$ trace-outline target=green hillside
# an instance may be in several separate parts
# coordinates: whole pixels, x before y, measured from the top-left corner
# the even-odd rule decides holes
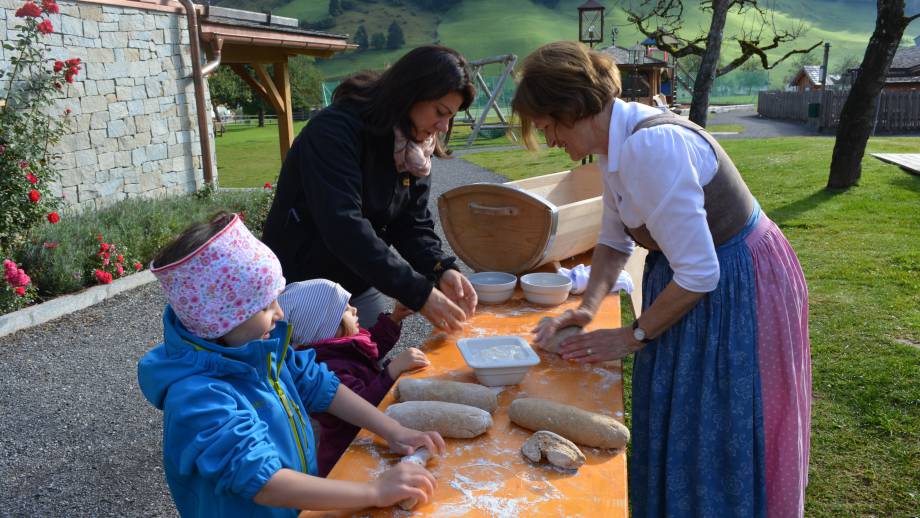
[[[555,40],[575,38],[577,29],[577,7],[584,0],[561,0],[556,8],[550,9],[526,0],[465,0],[445,13],[433,13],[417,9],[407,0],[350,0],[351,9],[334,18],[335,25],[325,30],[333,33],[354,34],[359,24],[364,24],[369,34],[383,32],[395,18],[406,34],[406,47],[395,51],[373,50],[346,53],[333,59],[320,61],[318,66],[327,78],[342,76],[362,69],[386,67],[410,48],[425,43],[436,42],[456,48],[472,60],[501,54],[514,53],[522,57],[541,44]],[[804,33],[794,45],[801,49],[822,40],[831,42],[830,70],[849,56],[861,58],[874,26],[875,2],[867,0],[773,0],[774,22],[780,29],[804,28]],[[328,0],[294,0],[276,9],[276,13],[308,21],[316,21],[328,17]],[[619,31],[617,44],[630,47],[642,38],[626,21],[624,12],[607,0],[605,45],[609,45],[610,31],[615,25]],[[726,60],[738,54],[737,46],[730,38],[752,25],[752,16],[731,15],[727,23],[723,55]],[[685,14],[684,30],[690,33],[709,26],[709,14],[689,9]],[[789,72],[790,65],[783,64],[770,74],[770,83],[776,86]],[[813,52],[811,62],[819,65],[822,58],[820,48]],[[223,0],[222,5],[241,4],[249,0]],[[776,58],[792,47],[770,53]],[[908,36],[920,30],[915,28]]]

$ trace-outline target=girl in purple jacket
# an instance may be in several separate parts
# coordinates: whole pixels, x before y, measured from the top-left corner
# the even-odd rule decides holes
[[[429,362],[425,354],[417,348],[408,348],[381,365],[379,360],[387,355],[399,339],[402,320],[412,312],[397,301],[393,314],[381,313],[373,326],[368,329],[359,327],[356,308],[348,304],[351,294],[338,284],[323,278],[289,284],[278,298],[287,320],[293,327],[292,342],[298,350],[311,349],[316,352],[316,361],[324,363],[351,390],[375,406],[379,404],[401,373],[427,367]],[[319,476],[326,476],[361,429],[326,412],[310,415],[320,423],[320,438],[317,457]]]

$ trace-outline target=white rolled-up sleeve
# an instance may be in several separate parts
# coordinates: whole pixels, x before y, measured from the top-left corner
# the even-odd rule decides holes
[[[718,284],[720,273],[716,251],[706,218],[698,150],[687,140],[696,136],[677,126],[658,126],[637,131],[624,142],[620,163],[620,171],[629,206],[642,221],[667,258],[674,273],[674,281],[689,292],[705,293],[714,290]]]
[[[609,182],[605,179],[604,183],[603,198],[603,213],[601,227],[598,239],[598,243],[622,252],[628,255],[632,254],[634,247],[634,241],[626,234],[624,225],[620,215],[614,198],[615,194],[610,187]]]

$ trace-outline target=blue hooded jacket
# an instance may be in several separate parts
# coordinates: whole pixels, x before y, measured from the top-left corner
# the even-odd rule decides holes
[[[183,326],[171,307],[167,306],[164,316],[165,341],[142,357],[138,365],[139,384],[146,399],[163,412],[163,453],[166,478],[178,510],[182,516],[261,517],[295,517],[299,511],[261,506],[252,500],[274,473],[284,467],[316,476],[317,470],[314,439],[307,413],[326,411],[338,389],[339,379],[324,366],[314,361],[315,353],[311,350],[295,352],[289,345],[290,325],[280,320],[267,340],[258,339],[236,348],[222,346],[194,335]]]

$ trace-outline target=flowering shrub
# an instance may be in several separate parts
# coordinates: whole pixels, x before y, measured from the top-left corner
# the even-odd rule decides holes
[[[3,47],[11,57],[9,70],[0,70],[0,95],[4,100],[0,109],[0,250],[7,250],[24,239],[32,228],[46,220],[55,224],[61,217],[54,210],[60,201],[50,191],[50,183],[57,178],[54,163],[60,157],[51,151],[66,132],[69,108],[58,114],[54,100],[61,98],[66,84],[72,83],[83,65],[78,58],[56,61],[45,57],[47,46],[42,39],[55,30],[49,16],[61,12],[54,0],[42,0],[40,4],[30,1],[25,2],[15,13],[22,23],[16,40],[4,40]]]
[[[0,313],[3,313],[19,309],[31,303],[34,299],[36,295],[36,291],[31,279],[24,269],[9,259],[5,259],[2,264],[3,272],[3,285],[0,289]]]
[[[92,277],[95,283],[100,284],[109,284],[115,279],[119,278],[138,270],[142,269],[143,265],[134,258],[128,255],[127,248],[123,245],[106,242],[101,234],[97,234],[97,239],[99,246],[96,256],[98,260],[95,268],[93,268]]]

